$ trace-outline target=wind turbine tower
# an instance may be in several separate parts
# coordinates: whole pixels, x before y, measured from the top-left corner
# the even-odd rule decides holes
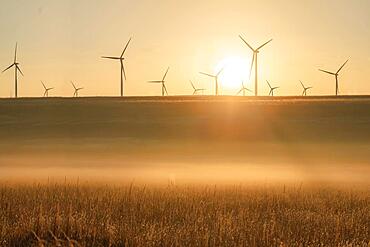
[[[272,87],[270,83],[268,82],[270,81],[266,81],[270,89],[269,94],[269,96],[274,96],[274,91],[278,89],[279,88],[281,87]]]
[[[43,98],[44,97],[49,97],[49,91],[55,88],[47,88],[43,82],[42,80],[41,82],[45,91],[44,92]]]
[[[74,83],[71,81],[71,83],[74,89],[74,92],[73,97],[78,97],[78,95],[79,91],[83,89],[83,87],[76,87]]]
[[[191,80],[190,83],[194,91],[193,90],[193,95],[195,95],[199,92],[203,92],[207,89],[201,88],[196,88]]]
[[[14,67],[15,71],[15,98],[19,97],[18,96],[18,72],[20,72],[22,76],[24,76],[19,66],[19,63],[17,61],[17,44],[16,42],[15,51],[14,62],[8,67],[4,70],[1,72],[4,72],[8,70],[13,67]]]
[[[314,88],[312,87],[305,87],[305,86],[301,80],[300,83],[303,88],[302,96],[307,96],[307,92],[308,90]]]
[[[115,60],[119,60],[120,62],[120,73],[121,71],[120,80],[121,78],[120,85],[120,92],[121,98],[124,94],[123,78],[124,78],[126,82],[126,74],[123,61],[125,60],[124,55],[132,39],[133,38],[130,38],[122,52],[120,56],[121,57],[106,56],[102,56],[102,58],[107,59]]]
[[[319,70],[319,71],[332,75],[336,76],[335,77],[336,84],[335,91],[335,95],[338,96],[339,92],[339,81],[338,79],[339,73],[347,63],[350,60],[348,60],[336,71],[338,72],[332,72],[320,69]]]
[[[253,91],[249,89],[245,86],[245,85],[243,81],[242,82],[242,87],[237,94],[238,95],[241,93],[243,93],[243,96],[246,96],[246,91],[251,92]]]
[[[219,85],[218,83],[219,75],[222,73],[223,69],[224,68],[220,69],[218,73],[216,74],[215,75],[202,72],[198,72],[201,74],[214,78],[215,82],[215,95],[217,96],[219,93]]]
[[[162,76],[162,80],[152,81],[148,81],[148,83],[156,83],[161,84],[162,96],[165,96],[166,93],[168,96],[168,92],[165,84],[165,80],[167,75],[170,68],[168,67],[163,77]]]
[[[250,71],[250,75],[251,73],[253,68],[254,62],[255,64],[255,96],[258,96],[258,55],[260,51],[261,47],[262,48],[273,40],[274,39],[271,39],[257,48],[255,49],[240,35],[239,34],[240,39],[252,50],[253,54],[253,56]]]

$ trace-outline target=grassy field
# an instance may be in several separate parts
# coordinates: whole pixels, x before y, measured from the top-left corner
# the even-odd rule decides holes
[[[370,243],[370,194],[368,188],[349,188],[326,186],[282,185],[216,186],[182,186],[168,185],[167,187],[130,185],[114,186],[80,185],[67,182],[63,184],[5,185],[0,186],[0,246],[177,246],[360,246],[367,247]]]
[[[266,97],[208,97],[163,97],[91,98],[48,98],[0,99],[0,246],[241,246],[370,246],[370,97],[277,97],[273,99]]]

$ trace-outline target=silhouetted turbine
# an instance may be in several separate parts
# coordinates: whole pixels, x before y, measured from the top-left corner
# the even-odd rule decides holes
[[[267,83],[270,89],[269,96],[274,96],[274,91],[279,88],[281,87],[272,87],[269,82],[269,81],[266,80]]]
[[[198,73],[214,78],[215,80],[215,94],[217,97],[218,93],[218,78],[221,73],[222,73],[223,69],[223,67],[216,75],[208,74],[209,73],[200,72]]]
[[[305,87],[305,86],[301,80],[300,83],[302,85],[303,89],[302,96],[307,96],[307,92],[308,90],[314,88],[312,87]]]
[[[165,84],[165,79],[168,73],[169,69],[169,67],[168,67],[162,79],[163,80],[153,81],[148,81],[148,83],[159,83],[163,86],[161,87],[162,89],[162,96],[165,96],[166,93],[168,96],[168,92]]]
[[[48,97],[49,95],[49,91],[55,88],[47,88],[43,82],[42,80],[41,82],[43,86],[45,91],[44,92],[43,98],[44,97]]]
[[[242,84],[242,88],[238,91],[237,95],[238,95],[242,92],[243,92],[243,96],[245,96],[246,92],[247,91],[252,92],[254,92],[246,87],[245,86],[243,81]]]
[[[347,63],[350,60],[348,60],[338,69],[339,70],[335,73],[328,71],[320,69],[318,70],[325,73],[330,74],[335,76],[336,84],[335,93],[337,97],[339,93],[339,84],[338,77],[339,73],[342,69]]]
[[[102,58],[114,60],[118,60],[120,61],[121,69],[120,68],[121,74],[121,90],[120,88],[121,98],[123,95],[123,77],[124,77],[126,81],[126,75],[123,62],[125,58],[123,57],[132,39],[133,38],[130,38],[122,52],[120,57],[102,56]]]
[[[74,83],[71,81],[71,83],[74,89],[74,92],[73,97],[78,97],[78,92],[83,89],[83,87],[77,88],[79,87],[76,87]]]
[[[203,92],[207,89],[201,88],[196,88],[191,80],[190,83],[194,91],[193,90],[193,95],[195,95],[199,92]]]
[[[17,42],[15,48],[15,53],[14,60],[13,64],[12,64],[4,70],[3,69],[2,73],[6,71],[14,66],[15,70],[15,98],[19,97],[18,96],[18,71],[20,72],[23,77],[23,74],[19,67],[19,63],[17,61]]]
[[[252,63],[251,62],[250,75],[251,75],[252,70],[254,62],[255,62],[255,96],[258,96],[258,56],[259,50],[272,41],[274,39],[271,39],[262,45],[255,49],[240,35],[239,34],[240,39],[252,50],[253,54]]]

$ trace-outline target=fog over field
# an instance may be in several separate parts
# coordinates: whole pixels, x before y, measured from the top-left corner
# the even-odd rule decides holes
[[[65,179],[92,179],[116,182],[138,181],[215,182],[281,181],[290,180],[294,182],[307,181],[339,181],[366,182],[370,169],[370,99],[366,97],[354,97],[332,98],[318,97],[308,100],[301,98],[285,97],[272,100],[265,98],[260,99],[224,97],[217,98],[209,97],[169,97],[163,98],[149,97],[129,98],[125,99],[111,98],[91,98],[69,99],[65,98],[0,100],[0,180],[8,180]]]

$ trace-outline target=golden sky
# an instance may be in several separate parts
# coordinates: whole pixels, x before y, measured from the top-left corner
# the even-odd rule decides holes
[[[206,94],[214,94],[213,79],[199,75],[199,71],[214,73],[224,61],[238,61],[246,68],[238,74],[248,73],[252,54],[237,36],[241,33],[254,47],[272,38],[273,42],[261,50],[259,61],[260,94],[268,94],[266,79],[281,87],[277,95],[294,95],[302,93],[299,79],[314,87],[312,94],[334,94],[334,78],[318,71],[318,67],[335,72],[346,59],[351,59],[340,75],[340,93],[345,94],[370,94],[370,0],[313,0],[309,1],[277,0],[250,1],[246,0],[205,0],[201,1],[149,0],[109,0],[65,0],[61,1],[39,0],[13,0],[3,2],[0,9],[0,66],[2,70],[12,63],[15,43],[19,44],[19,63],[26,77],[20,78],[19,96],[39,96],[43,94],[41,79],[49,86],[57,88],[50,94],[56,96],[71,96],[73,91],[69,81],[72,80],[85,89],[80,95],[119,95],[119,62],[100,59],[102,55],[119,56],[127,40],[132,36],[133,40],[127,51],[125,64],[128,80],[125,86],[125,95],[160,95],[160,86],[146,83],[147,80],[160,80],[167,67],[171,67],[167,80],[167,87],[170,94],[192,94],[189,78],[201,87],[207,88]],[[0,75],[0,97],[7,97],[14,94],[14,74],[12,70]],[[224,94],[235,94],[238,90],[238,83],[222,81],[220,91]],[[246,85],[253,89],[249,80]]]

